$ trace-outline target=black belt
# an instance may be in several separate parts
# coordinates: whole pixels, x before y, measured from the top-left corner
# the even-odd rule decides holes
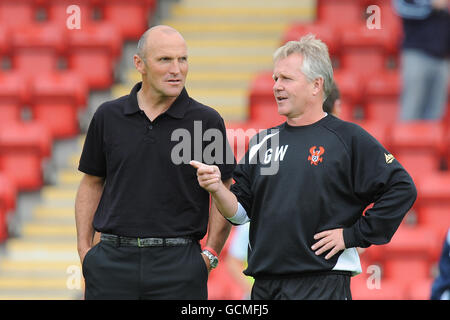
[[[187,238],[136,238],[120,236],[109,234],[101,233],[101,240],[107,242],[113,243],[117,246],[124,246],[147,247],[152,247],[175,246],[182,246],[190,244],[194,240]]]

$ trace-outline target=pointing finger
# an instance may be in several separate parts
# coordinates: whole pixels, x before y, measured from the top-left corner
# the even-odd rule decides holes
[[[197,169],[199,169],[202,165],[203,167],[203,163],[199,162],[199,161],[192,160],[188,163],[190,163],[190,165]]]

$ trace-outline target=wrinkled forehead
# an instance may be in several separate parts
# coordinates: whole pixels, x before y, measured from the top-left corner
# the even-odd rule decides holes
[[[303,59],[302,55],[297,53],[293,53],[285,57],[281,57],[278,59],[274,61],[274,66],[273,71],[274,75],[281,73],[297,73],[301,72],[302,62],[303,64]]]

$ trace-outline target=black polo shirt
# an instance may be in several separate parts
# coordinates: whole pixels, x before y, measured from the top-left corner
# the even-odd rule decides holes
[[[105,187],[93,221],[95,231],[133,237],[193,237],[200,240],[206,233],[209,213],[210,195],[198,185],[196,171],[188,162],[192,159],[218,165],[221,171],[223,180],[231,178],[235,165],[235,160],[227,140],[224,121],[217,111],[200,103],[189,97],[185,89],[166,112],[151,121],[138,106],[137,93],[141,86],[141,82],[134,86],[130,94],[102,104],[96,111],[89,126],[78,169],[84,173],[105,178]]]

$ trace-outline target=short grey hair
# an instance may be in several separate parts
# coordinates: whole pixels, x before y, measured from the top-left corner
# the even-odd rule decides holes
[[[143,33],[138,42],[137,46],[136,53],[140,58],[144,59],[146,51],[145,50],[146,48],[147,36],[151,29],[149,29]]]
[[[331,60],[329,54],[327,45],[319,39],[316,39],[314,35],[308,34],[296,41],[290,41],[276,50],[273,56],[274,63],[287,57],[292,54],[300,54],[303,58],[301,69],[302,72],[310,82],[318,78],[322,78],[324,81],[324,102],[332,90],[333,80],[333,70]]]

